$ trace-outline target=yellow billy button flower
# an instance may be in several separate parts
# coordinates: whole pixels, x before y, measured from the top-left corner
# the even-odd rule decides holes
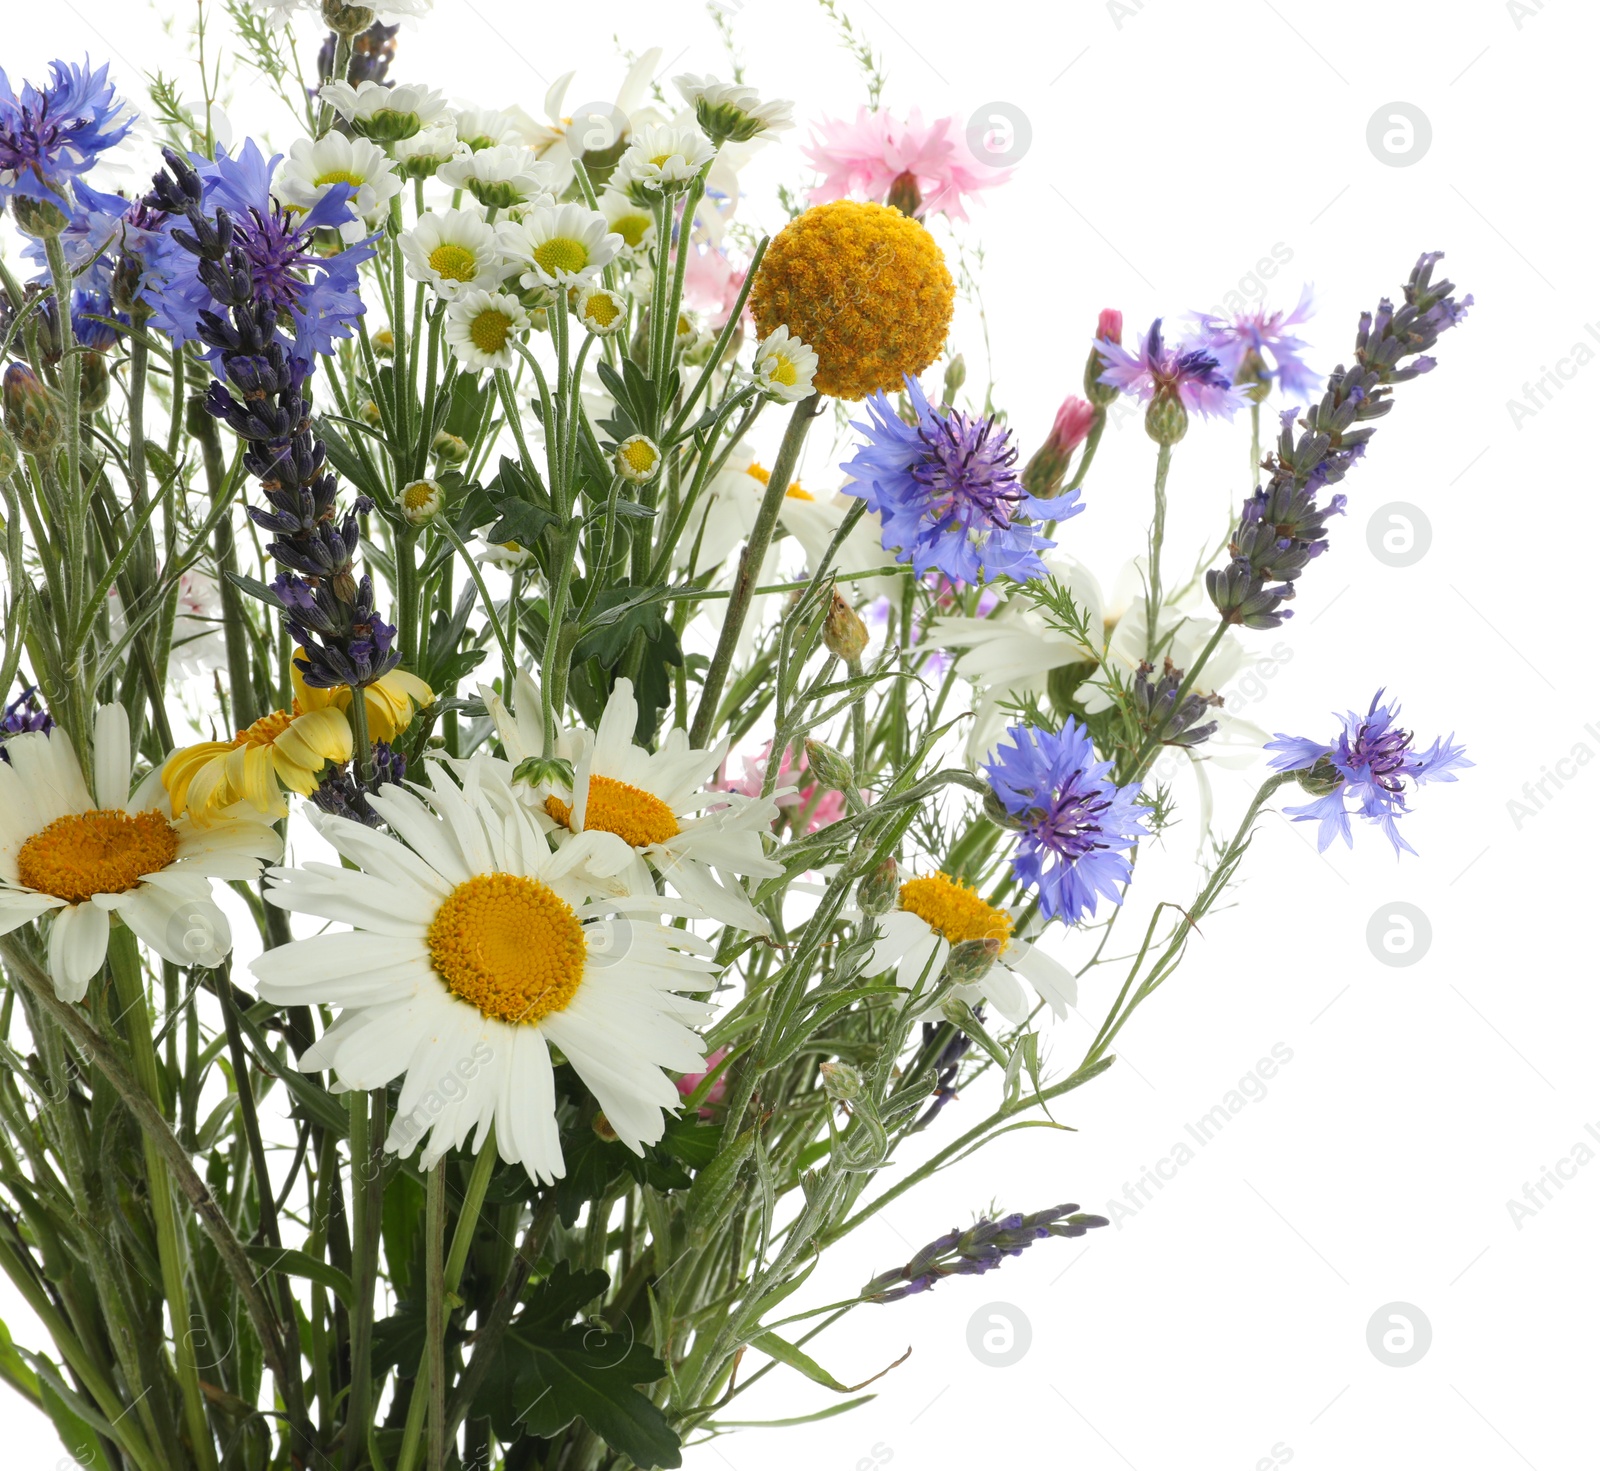
[[[659,449],[652,439],[642,434],[636,434],[619,443],[613,457],[618,473],[625,479],[634,483],[644,483],[653,478],[659,468],[662,457]]]

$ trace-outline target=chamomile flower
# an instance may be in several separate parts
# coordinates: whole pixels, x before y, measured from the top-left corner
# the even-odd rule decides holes
[[[289,157],[273,177],[273,192],[282,203],[307,213],[334,187],[347,184],[354,191],[349,204],[369,225],[387,213],[389,201],[402,189],[402,182],[393,163],[377,145],[365,138],[348,136],[331,130],[316,141],[300,138],[291,145]],[[360,226],[353,223],[345,228],[360,238]]]
[[[433,177],[439,169],[463,151],[464,146],[459,140],[453,123],[446,121],[425,128],[409,138],[395,140],[390,146],[390,152],[397,166],[406,177],[412,179]]]
[[[464,189],[488,208],[502,208],[544,201],[550,194],[556,181],[552,167],[541,163],[532,151],[518,144],[502,144],[472,152],[459,153],[437,171],[439,180],[453,189]]]
[[[779,401],[792,403],[808,397],[811,393],[818,362],[816,353],[797,337],[791,336],[787,327],[780,325],[760,343],[755,354],[754,375],[771,397]]]
[[[464,371],[476,373],[486,369],[510,368],[514,360],[513,341],[529,329],[530,318],[520,301],[513,295],[479,289],[469,289],[458,294],[451,303],[446,318],[445,337]]]
[[[783,131],[793,127],[793,102],[778,100],[762,102],[754,88],[738,83],[723,83],[713,77],[684,74],[672,79],[688,106],[693,109],[699,126],[714,142],[746,142],[763,134]]]
[[[431,522],[438,514],[444,504],[442,488],[436,480],[423,479],[409,482],[396,497],[404,519],[412,526],[420,526]]]
[[[504,222],[499,230],[500,248],[508,260],[524,265],[520,283],[527,288],[584,285],[595,279],[622,247],[622,237],[609,232],[604,215],[571,201],[557,206],[537,206],[518,219]]]
[[[439,295],[449,301],[467,289],[493,290],[511,270],[501,255],[496,230],[477,211],[452,209],[423,214],[412,228],[401,235],[399,243],[406,262],[407,275],[430,284]]]
[[[600,288],[594,288],[581,293],[575,312],[587,330],[595,336],[606,337],[625,329],[628,323],[628,304],[625,298],[616,292]]]
[[[491,147],[509,144],[523,144],[524,140],[516,120],[508,113],[487,108],[469,107],[456,110],[454,118],[456,134],[462,145],[474,152]]]
[[[987,904],[970,886],[941,872],[909,879],[901,885],[895,907],[878,919],[879,934],[863,973],[871,976],[893,968],[897,985],[911,991],[921,982],[925,995],[940,980],[953,947],[969,941],[993,941],[999,949],[982,980],[957,984],[952,994],[974,1006],[987,999],[1014,1026],[1025,1022],[1032,1008],[1021,981],[1026,981],[1059,1018],[1076,1002],[1076,979],[1070,971],[1017,935],[1017,918],[1012,911]]]
[[[339,79],[325,83],[319,92],[319,99],[333,107],[359,136],[387,142],[414,137],[426,127],[446,119],[449,110],[443,94],[420,84],[408,83],[388,84],[367,80],[354,87]]]
[[[659,1139],[681,1097],[668,1074],[701,1068],[705,1049],[692,1026],[709,1018],[710,1008],[677,993],[711,989],[715,972],[709,944],[659,918],[678,909],[648,891],[619,896],[592,878],[588,863],[605,843],[582,835],[555,849],[506,790],[498,801],[487,757],[466,764],[459,786],[436,767],[433,790],[388,785],[368,802],[400,837],[396,839],[344,818],[315,816],[320,831],[352,868],[320,863],[274,871],[271,903],[351,927],[271,949],[252,964],[262,998],[277,1004],[338,1006],[340,1017],[299,1060],[302,1070],[330,1070],[342,1089],[378,1089],[404,1075],[385,1149],[407,1153],[425,1136],[420,1165],[429,1169],[474,1132],[478,1150],[492,1125],[499,1155],[544,1183],[564,1175],[550,1048],[556,1046],[595,1098],[619,1138],[636,1154]]]
[[[670,124],[654,124],[644,128],[626,150],[618,163],[613,183],[629,192],[659,193],[686,187],[715,156],[715,149],[699,128]]]
[[[634,889],[650,888],[649,869],[657,871],[678,893],[712,917],[754,933],[769,934],[769,923],[757,912],[736,879],[776,877],[782,868],[766,856],[762,838],[778,814],[777,802],[712,787],[726,755],[727,740],[710,749],[691,749],[686,731],[673,727],[653,753],[634,743],[639,710],[630,680],[618,679],[594,733],[557,731],[555,755],[573,765],[573,784],[518,781],[518,792],[544,826],[565,842],[604,835],[619,857],[594,859],[613,882],[619,873]],[[491,689],[479,688],[513,769],[544,750],[539,688],[527,674],[519,673],[514,682],[515,714]]]
[[[640,253],[655,242],[655,215],[648,206],[640,204],[618,189],[609,188],[599,196],[598,205],[609,231],[621,237],[624,253]]]
[[[232,946],[228,921],[209,896],[212,879],[251,881],[282,846],[271,826],[249,809],[233,809],[207,828],[173,815],[157,768],[130,792],[132,755],[127,714],[121,706],[109,705],[96,711],[92,789],[62,728],[10,736],[5,745],[7,761],[0,764],[0,934],[51,913],[47,968],[60,1000],[81,1001],[92,978],[105,961],[113,913],[162,958],[181,965],[217,966]]]
[[[645,483],[654,477],[661,463],[662,454],[655,442],[646,435],[636,434],[622,441],[615,450],[613,457],[618,474],[632,483]]]

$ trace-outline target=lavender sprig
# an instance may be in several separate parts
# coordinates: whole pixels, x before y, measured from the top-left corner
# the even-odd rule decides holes
[[[1347,497],[1339,493],[1320,503],[1322,488],[1338,483],[1363,455],[1376,426],[1369,423],[1391,411],[1393,385],[1433,370],[1437,361],[1425,352],[1464,317],[1473,297],[1453,298],[1454,283],[1431,279],[1442,252],[1422,254],[1404,288],[1405,302],[1397,311],[1386,297],[1374,312],[1361,314],[1353,365],[1334,369],[1322,399],[1305,410],[1298,439],[1294,432],[1297,410],[1285,411],[1277,451],[1266,461],[1269,477],[1245,502],[1230,548],[1232,559],[1225,567],[1207,572],[1207,592],[1225,621],[1258,629],[1276,627],[1293,614],[1281,606],[1294,596],[1294,584],[1310,561],[1327,550],[1326,522],[1344,511]]]
[[[354,762],[330,766],[310,799],[324,812],[356,821],[373,828],[380,828],[384,822],[366,800],[389,784],[400,784],[404,779],[407,764],[404,755],[381,739],[372,744],[372,774],[363,779]]]
[[[996,1220],[983,1219],[964,1231],[952,1230],[929,1244],[902,1267],[877,1276],[863,1288],[863,1300],[887,1303],[931,1289],[939,1280],[952,1275],[980,1275],[998,1267],[1005,1258],[1017,1256],[1036,1241],[1051,1236],[1080,1237],[1090,1229],[1110,1224],[1105,1217],[1081,1212],[1077,1204],[1071,1203],[1031,1214],[1014,1213]]]

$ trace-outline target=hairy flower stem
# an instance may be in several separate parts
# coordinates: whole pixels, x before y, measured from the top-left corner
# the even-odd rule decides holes
[[[425,1218],[427,1399],[428,1443],[428,1471],[444,1471],[446,1455],[444,1332],[447,1320],[444,1248],[447,1207],[445,1177],[448,1161],[442,1158],[427,1176]],[[420,1381],[416,1393],[421,1394]]]
[[[206,1471],[215,1466],[213,1441],[201,1391],[187,1281],[187,1255],[175,1210],[166,1165],[149,1134],[144,1135],[143,1150],[149,1205],[154,1224],[163,1291],[174,1328],[174,1352],[186,1427],[197,1466]],[[114,921],[108,943],[108,959],[136,1081],[157,1109],[163,1108],[159,1062],[153,1044],[137,941],[125,924]]]
[[[794,473],[811,422],[821,411],[821,396],[815,393],[795,404],[771,473],[758,515],[740,559],[736,582],[726,610],[719,640],[707,672],[690,734],[691,746],[706,746],[715,728],[723,688],[771,541],[783,500]]]
[[[1155,663],[1158,640],[1158,625],[1163,602],[1160,562],[1164,540],[1167,503],[1167,484],[1172,452],[1170,444],[1159,444],[1154,486],[1154,508],[1149,541],[1146,607],[1147,611],[1146,660]]]
[[[386,1105],[383,1090],[368,1092],[353,1091],[346,1096],[350,1120],[350,1141],[354,1300],[349,1309],[350,1388],[345,1415],[344,1471],[358,1471],[368,1460],[367,1444],[372,1402],[372,1347],[374,1304],[382,1215],[383,1167],[382,1146]]]

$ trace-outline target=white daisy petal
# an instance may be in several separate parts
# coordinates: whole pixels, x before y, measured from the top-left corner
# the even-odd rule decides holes
[[[131,773],[131,757],[129,723],[126,710],[118,703],[100,706],[96,713],[94,743],[94,786],[97,803],[100,808],[121,810],[128,808]]]
[[[109,938],[110,916],[91,902],[64,907],[56,916],[51,927],[48,948],[48,969],[58,1000],[75,1003],[82,1000],[86,994],[89,980],[99,971],[105,960]]]

